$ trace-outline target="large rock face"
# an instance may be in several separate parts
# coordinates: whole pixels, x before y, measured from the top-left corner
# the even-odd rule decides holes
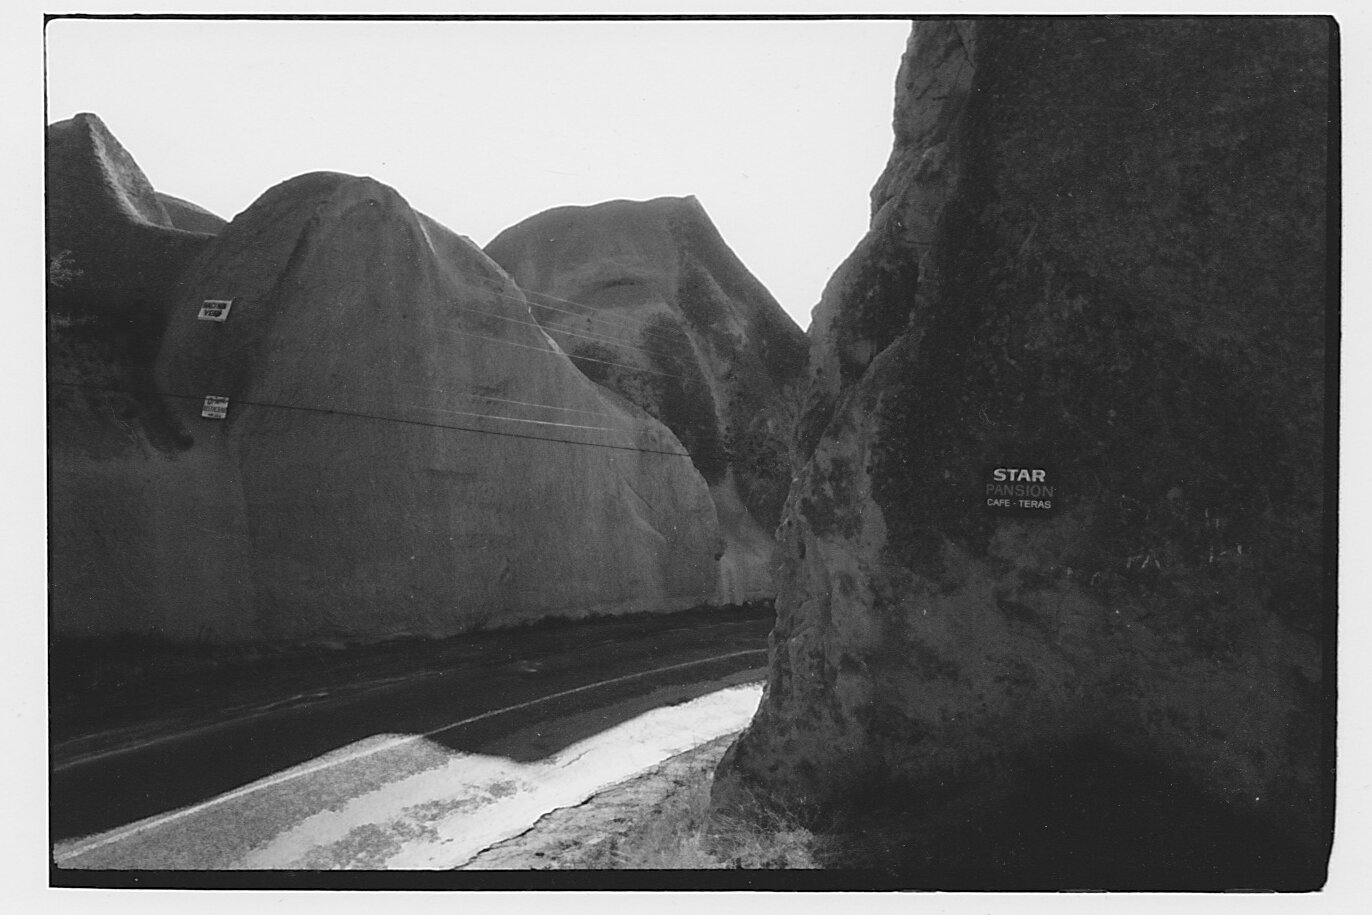
[[[680,438],[712,490],[724,540],[717,601],[728,603],[773,596],[773,531],[792,478],[791,441],[797,383],[805,362],[807,345],[803,333],[728,248],[699,202],[690,197],[608,202],[590,207],[564,207],[541,213],[503,232],[485,248],[529,296],[536,318],[587,375],[662,420]]]
[[[66,631],[80,620],[118,620],[113,604],[135,606],[155,590],[145,568],[123,562],[125,536],[141,510],[140,481],[192,441],[170,418],[164,402],[154,394],[153,368],[178,278],[212,239],[213,214],[180,200],[171,207],[96,115],[84,114],[49,126],[46,132],[48,381],[48,416],[51,584],[53,631]],[[200,212],[199,223],[179,225],[175,215],[184,209]]]
[[[196,204],[163,192],[156,192],[156,196],[163,206],[173,226],[178,229],[205,234],[217,234],[228,224],[224,219]]]
[[[1181,868],[1250,886],[1319,884],[1331,824],[1328,593],[1324,477],[1328,22],[1317,20],[1100,20],[918,22],[898,76],[893,155],[874,191],[872,229],[830,283],[815,316],[816,353],[799,442],[807,462],[788,500],[782,527],[786,558],[766,694],[758,716],[721,765],[714,796],[726,808],[752,793],[804,809],[869,810],[896,804],[918,832],[901,864],[966,874],[1077,866],[1093,884],[1154,882]],[[985,507],[986,467],[1051,467],[1057,510],[1041,516],[992,515]],[[1054,802],[1024,801],[1034,772],[1106,785],[1094,818],[1057,843]],[[1197,829],[1140,801],[1143,782],[1170,786],[1157,797],[1204,799]]]
[[[82,114],[48,126],[46,133],[46,230],[48,261],[47,301],[49,374],[56,403],[74,402],[82,397],[74,383],[144,391],[152,388],[151,372],[176,279],[208,242],[222,220],[194,204],[158,193],[126,150],[94,114]],[[121,423],[141,421],[161,409],[155,401],[125,397],[117,405],[85,416],[95,438],[122,434]],[[160,446],[170,444],[153,433]]]
[[[537,326],[515,284],[471,243],[412,210],[394,191],[370,180],[322,173],[298,177],[270,190],[218,234],[179,279],[153,375],[148,422],[102,436],[89,436],[90,416],[113,409],[107,395],[85,389],[53,411],[53,622],[57,635],[137,632],[208,641],[360,639],[407,634],[439,635],[542,616],[680,609],[707,601],[715,588],[718,529],[708,489],[675,436],[648,415],[590,382]],[[205,299],[232,299],[227,321],[198,320]],[[229,397],[226,420],[201,418],[205,395]]]

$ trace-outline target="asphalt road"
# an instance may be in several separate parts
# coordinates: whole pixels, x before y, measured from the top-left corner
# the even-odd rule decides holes
[[[101,707],[99,696],[54,707],[50,801],[52,841],[85,836],[200,802],[377,734],[422,734],[451,750],[499,755],[517,761],[536,761],[657,705],[694,698],[766,665],[766,637],[773,620],[770,610],[759,608],[570,623],[339,653],[302,676],[299,665],[270,665],[236,678],[219,673],[196,684],[170,682],[138,702]]]

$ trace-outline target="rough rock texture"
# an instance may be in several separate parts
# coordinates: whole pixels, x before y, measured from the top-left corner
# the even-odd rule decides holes
[[[147,322],[163,301],[167,288],[214,231],[207,227],[217,218],[193,204],[157,193],[133,159],[95,114],[82,114],[48,126],[46,133],[47,246],[49,261],[49,313],[68,321],[96,316],[128,323]],[[181,216],[197,211],[202,215],[192,221]]]
[[[177,228],[174,211],[96,115],[81,114],[49,126],[46,131],[48,412],[51,584],[54,631],[65,629],[72,621],[66,614],[73,600],[82,601],[84,614],[102,614],[103,598],[123,590],[140,591],[151,586],[138,578],[146,571],[108,560],[120,554],[135,481],[161,460],[189,446],[191,439],[172,423],[162,400],[154,395],[153,369],[177,279],[211,240],[211,234]],[[78,578],[87,596],[78,599],[72,590]]]
[[[173,226],[183,230],[207,234],[216,234],[228,224],[224,219],[196,204],[162,192],[155,192],[164,207]]]
[[[361,639],[407,634],[439,635],[542,616],[678,609],[706,602],[715,588],[718,529],[709,491],[674,435],[643,412],[587,380],[537,326],[514,283],[470,242],[414,211],[394,191],[369,179],[317,172],[273,187],[211,240],[177,284],[155,368],[149,422],[92,435],[93,416],[109,405],[96,391],[80,390],[52,409],[53,624],[57,635],[135,632],[207,641]],[[233,299],[227,322],[197,320],[203,299]],[[227,420],[201,419],[206,394],[230,397]]]
[[[873,193],[872,229],[830,283],[815,316],[816,351],[799,441],[806,463],[788,500],[782,526],[785,561],[767,692],[757,718],[722,763],[715,803],[729,807],[751,793],[802,808],[874,812],[899,807],[952,874],[1028,867],[1049,826],[1010,802],[1038,790],[1029,772],[1078,771],[1086,758],[1099,779],[1096,811],[1140,809],[1128,769],[1173,788],[1159,797],[1205,796],[1231,817],[1203,842],[1183,842],[1183,818],[1084,817],[1052,850],[1099,885],[1164,883],[1170,867],[1248,886],[1313,886],[1321,882],[1331,823],[1330,687],[1324,457],[1328,21],[1111,19],[918,22],[897,78],[894,154]],[[984,468],[1043,463],[1056,469],[1060,504],[1051,518],[998,517],[983,510]],[[996,848],[979,830],[1002,825],[1021,810],[1018,837]],[[973,815],[920,819],[976,797],[1001,799]],[[910,843],[902,867],[928,865]]]
[[[661,420],[680,438],[711,488],[726,546],[720,561],[719,602],[731,603],[772,596],[773,533],[792,475],[791,445],[796,383],[800,380],[808,348],[803,333],[728,248],[698,200],[691,197],[609,202],[589,207],[562,207],[539,214],[503,232],[485,250],[529,295],[537,320],[566,349],[587,376],[627,398]]]
[[[209,219],[218,219],[195,205],[159,194],[125,149],[94,114],[81,114],[49,126],[46,132],[46,228],[48,263],[47,301],[49,380],[57,383],[51,393],[58,404],[80,401],[85,396],[69,385],[76,383],[131,390],[150,390],[152,363],[158,348],[175,279],[210,240]],[[95,438],[120,435],[129,423],[140,424],[160,411],[160,404],[147,398],[102,395],[100,407],[85,416]],[[160,426],[152,437],[159,447],[171,447]],[[197,220],[178,222],[181,212],[203,213]]]
[[[684,833],[686,825],[697,825],[690,804],[704,793],[719,760],[737,734],[733,732],[674,756],[631,778],[604,789],[578,805],[560,808],[543,815],[528,831],[487,848],[461,866],[461,870],[579,870],[634,869],[647,867],[700,868],[719,864],[701,853],[690,859],[681,849],[694,837]],[[697,804],[703,809],[708,798],[701,797]]]

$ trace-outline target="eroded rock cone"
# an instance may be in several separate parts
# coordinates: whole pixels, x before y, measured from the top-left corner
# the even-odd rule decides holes
[[[436,635],[542,617],[680,609],[707,601],[713,591],[718,534],[709,493],[678,441],[663,425],[588,381],[539,329],[516,286],[470,242],[416,212],[394,191],[370,179],[316,172],[270,189],[218,235],[183,278],[171,307],[154,379],[174,427],[189,444],[169,459],[124,455],[115,492],[102,498],[79,464],[53,486],[90,496],[65,504],[101,559],[64,587],[69,599],[54,612],[58,630],[152,632],[207,641],[365,639],[408,634]],[[225,321],[201,320],[205,300],[232,301]],[[227,398],[225,419],[202,418],[206,395]]]
[[[899,869],[924,887],[1307,888],[1322,882],[1331,822],[1330,688],[1324,460],[1329,21],[1325,20],[993,20],[917,23],[898,76],[893,157],[873,193],[872,230],[830,283],[815,319],[816,351],[799,448],[808,458],[782,521],[786,560],[767,691],[758,716],[720,766],[714,802],[726,809],[754,799],[871,824],[866,864]],[[995,515],[984,506],[991,467],[1052,467],[1055,510]]]
[[[711,488],[724,537],[718,600],[728,604],[772,596],[773,532],[792,477],[791,443],[796,391],[808,349],[803,333],[727,246],[697,199],[689,197],[610,202],[588,207],[562,207],[539,214],[501,233],[485,249],[528,294],[535,316],[587,376],[622,395],[664,422],[682,441]]]
[[[85,113],[48,126],[46,133],[47,243],[49,263],[49,311],[71,320],[115,313],[129,320],[145,319],[145,313],[157,311],[177,274],[225,222],[202,208],[156,191],[139,166],[97,116]]]
[[[87,429],[86,437],[122,434],[109,417],[135,422],[145,436],[165,447],[167,439],[145,422],[157,405],[97,391],[93,387],[147,389],[174,283],[224,222],[198,206],[157,192],[134,160],[95,114],[82,114],[48,126],[46,133],[46,230],[48,265],[47,299],[49,370],[58,443],[65,439],[64,423],[74,422]]]
[[[153,590],[148,566],[127,562],[122,538],[143,509],[143,487],[154,466],[191,444],[154,393],[153,368],[177,279],[211,240],[212,234],[224,222],[196,205],[158,193],[134,160],[96,115],[82,114],[49,126],[46,132],[48,417],[51,583],[54,631],[87,634],[105,618],[118,619]],[[182,212],[198,214],[195,220],[181,220]]]

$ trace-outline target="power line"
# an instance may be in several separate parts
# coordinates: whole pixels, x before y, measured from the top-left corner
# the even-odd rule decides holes
[[[525,293],[590,310],[599,314],[603,312],[600,308],[590,304],[553,295],[549,293],[524,289],[519,287]],[[647,329],[652,322],[625,315],[618,315],[613,319],[601,319],[611,323],[621,323],[631,325],[637,325],[643,327],[645,333],[654,333]],[[537,303],[541,307],[553,310],[562,310],[544,303]]]
[[[402,386],[418,389],[453,397],[464,397],[552,410],[557,411],[615,418],[619,418],[617,414],[557,406],[535,402],[524,401],[478,394],[472,392],[452,391],[404,382],[397,382]]]
[[[503,415],[471,412],[431,406],[390,402],[363,397],[362,402],[384,406],[432,411],[447,414],[512,422],[574,429],[612,432],[630,434],[636,434],[636,430],[623,428],[591,426],[507,416]]]
[[[636,331],[646,336],[661,340],[665,342],[679,345],[683,342],[680,337],[652,330],[652,322],[638,320],[622,315],[617,319],[604,317],[601,309],[588,304],[572,302],[565,299],[556,300],[576,305],[593,313],[589,314],[555,306],[545,302],[529,300],[531,305],[538,308],[602,323],[618,329]],[[543,296],[548,294],[521,289],[528,296]]]
[[[548,294],[516,287],[525,294],[524,298],[514,297],[493,289],[488,290],[494,295],[547,310],[595,321],[623,330],[633,330],[671,344],[682,345],[683,341],[677,337],[649,330],[651,323],[621,315],[621,321],[604,317],[595,306],[564,299],[557,299],[589,310],[597,314],[587,314],[556,307],[543,302],[528,301],[528,296],[547,296]]]
[[[678,358],[678,356],[624,342],[618,338],[588,331],[582,332],[573,331],[562,328],[547,328],[536,322],[524,321],[514,318],[461,305],[453,302],[453,307],[466,311],[537,329],[545,333],[554,332],[597,342],[607,343],[652,355],[670,359]],[[502,296],[509,299],[514,297]]]
[[[659,375],[680,380],[681,376],[669,373],[630,364],[593,358],[588,356],[567,354],[560,349],[551,349],[533,346],[499,338],[491,337],[451,328],[436,328],[434,332],[456,334],[527,349],[548,354],[566,356],[574,360],[582,360],[600,364],[622,367],[641,372]]]
[[[502,431],[398,418],[344,410],[238,399],[231,399],[232,403],[245,406],[254,406],[350,417],[408,425],[538,441],[553,442],[590,447],[690,458],[686,451],[673,451],[575,440],[509,431]],[[143,391],[70,382],[48,381],[49,386],[68,387],[141,396],[156,396],[198,401],[203,400],[203,396],[159,391]],[[613,430],[626,432],[630,430]]]

